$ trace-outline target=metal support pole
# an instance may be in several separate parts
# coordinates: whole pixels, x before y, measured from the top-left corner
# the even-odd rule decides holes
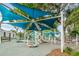
[[[51,39],[51,35],[49,33],[49,42]]]
[[[38,36],[36,31],[34,31],[35,33],[35,45],[38,45],[37,38]]]
[[[24,40],[26,40],[26,31],[24,31]]]
[[[0,45],[1,43],[1,34],[0,36]]]
[[[76,46],[78,46],[78,35],[76,33]]]
[[[0,45],[1,43],[1,33],[0,35]],[[1,22],[0,24],[0,30],[1,30]],[[1,32],[1,31],[0,31],[0,32]]]
[[[56,37],[54,37],[54,44],[56,44]]]
[[[61,30],[61,51],[63,54],[64,44],[64,29],[63,24],[64,26],[63,20],[64,16],[63,18],[63,11],[61,11],[61,27],[62,25]]]
[[[29,43],[29,36],[27,36],[27,47]],[[28,33],[28,35],[29,35],[29,34]]]
[[[44,32],[42,30],[42,40],[44,40]]]

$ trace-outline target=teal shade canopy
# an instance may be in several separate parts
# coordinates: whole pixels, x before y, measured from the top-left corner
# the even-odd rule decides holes
[[[10,20],[8,21],[13,20],[24,20],[28,19],[24,17],[13,12],[6,7],[1,4],[0,5],[0,11],[2,15],[2,21],[6,21]]]
[[[18,22],[18,23],[7,23],[17,27],[16,26],[22,28],[22,29],[26,29],[26,30],[40,30],[41,32],[42,30],[50,30],[51,27],[53,29],[53,24],[54,24],[54,22],[55,22],[56,18],[51,18],[51,19],[41,20],[36,22]],[[38,25],[36,26],[36,24]],[[44,24],[42,25],[42,24]],[[31,24],[31,25],[30,24]],[[30,25],[30,26],[29,25]],[[46,26],[47,25],[47,26]],[[39,28],[38,28],[39,27]]]
[[[39,9],[31,8],[21,5],[17,3],[11,3],[12,5],[19,9],[23,11],[27,14],[33,19],[45,16],[46,15],[50,15],[50,13],[43,11]]]

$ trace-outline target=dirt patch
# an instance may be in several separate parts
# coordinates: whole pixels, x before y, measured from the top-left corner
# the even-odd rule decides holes
[[[47,56],[68,56],[68,54],[66,53],[61,53],[61,49],[56,49],[52,50],[49,54],[48,52]]]

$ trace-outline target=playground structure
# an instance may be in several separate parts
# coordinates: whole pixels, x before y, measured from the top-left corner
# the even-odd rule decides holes
[[[61,10],[60,14],[58,15],[60,16],[54,16],[56,17],[53,16],[49,18],[37,20],[36,19],[43,16],[50,15],[52,15],[50,13],[40,10],[31,8],[25,7],[16,3],[12,4],[10,4],[17,8],[19,8],[19,9],[24,11],[26,13],[31,17],[31,19],[17,12],[13,11],[14,10],[8,7],[3,4],[0,5],[1,9],[0,10],[2,12],[3,16],[2,22],[5,21],[9,20],[7,21],[12,20],[28,20],[25,22],[9,22],[5,24],[8,24],[9,24],[13,26],[19,27],[23,29],[24,29],[24,38],[23,38],[25,42],[26,40],[27,46],[31,46],[29,47],[34,46],[35,46],[35,47],[39,45],[40,43],[45,42],[54,42],[55,44],[56,40],[55,39],[58,39],[56,38],[54,38],[54,41],[53,38],[53,36],[49,34],[47,35],[49,36],[45,36],[45,34],[40,33],[44,31],[42,30],[51,30],[53,34],[54,33],[55,34],[52,29],[53,29],[53,26],[54,22],[60,18],[60,20],[59,20],[62,27],[59,32],[60,34],[59,38],[58,36],[59,41],[61,45],[61,52],[63,52],[65,42],[64,39],[64,30],[63,26],[64,18],[64,10]],[[20,38],[23,39],[21,37],[15,37],[18,39],[18,43]],[[6,17],[6,15],[10,16],[11,14],[11,17]],[[78,44],[77,39],[76,40],[76,44]],[[28,33],[30,30],[32,32]],[[6,13],[7,10],[8,13]],[[26,30],[28,31],[27,33]],[[2,23],[4,24],[6,23]],[[6,9],[7,8],[9,9]]]

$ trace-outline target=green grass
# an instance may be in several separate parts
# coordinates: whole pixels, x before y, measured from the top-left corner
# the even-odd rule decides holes
[[[79,51],[76,51],[69,47],[66,47],[64,50],[64,52],[68,54],[70,56],[79,56]]]
[[[71,53],[71,56],[79,56],[79,52],[75,52],[75,51]]]

